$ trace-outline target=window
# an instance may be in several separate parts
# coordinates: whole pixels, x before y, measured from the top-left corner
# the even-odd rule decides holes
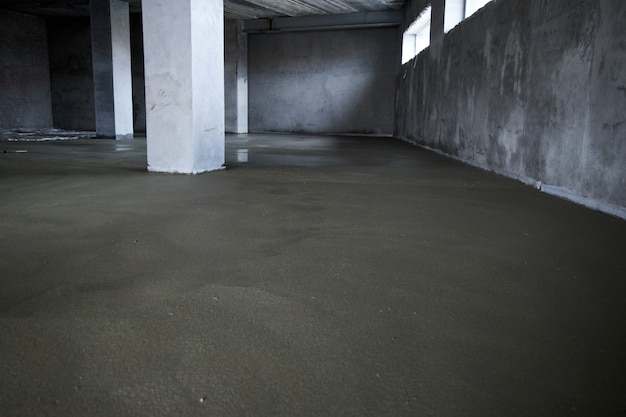
[[[492,0],[446,0],[445,4],[444,23],[444,33],[446,33],[457,25],[462,21],[470,16]]]
[[[431,6],[429,4],[418,17],[406,30],[403,35],[402,56],[402,64],[406,63],[430,45]]]
[[[444,23],[444,33],[446,33],[457,25],[465,18],[466,0],[446,0],[445,4]]]
[[[492,0],[465,0],[465,18],[467,18],[491,1]]]

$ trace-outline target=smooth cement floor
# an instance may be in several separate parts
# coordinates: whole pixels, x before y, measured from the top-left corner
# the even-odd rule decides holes
[[[559,199],[502,177],[472,168],[393,139],[271,135],[228,136],[226,170],[195,176],[146,173],[145,139],[114,141],[88,139],[47,142],[0,142],[0,416],[390,416],[626,416],[626,222]]]

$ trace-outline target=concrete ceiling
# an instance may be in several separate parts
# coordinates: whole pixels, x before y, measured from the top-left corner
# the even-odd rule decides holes
[[[361,12],[397,10],[403,6],[406,0],[224,0],[224,9],[226,17],[243,19],[277,17],[286,16],[297,16],[354,13],[355,12]]]
[[[405,4],[406,0],[224,0],[224,11],[225,17],[230,18],[244,19],[333,14],[342,14],[346,13],[380,11],[398,10]],[[89,14],[89,0],[0,0],[0,9],[6,9],[44,16],[85,16]],[[141,7],[141,0],[126,0],[130,5],[131,12],[139,12]]]

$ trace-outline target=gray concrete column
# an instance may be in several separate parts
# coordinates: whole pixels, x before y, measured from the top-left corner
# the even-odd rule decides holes
[[[243,21],[238,20],[237,37],[237,114],[236,133],[248,133],[248,34],[244,30]]]
[[[129,10],[128,3],[115,0],[90,0],[94,90],[96,129],[97,137],[114,138],[128,138],[133,136],[132,74],[131,69]]]
[[[224,161],[225,117],[224,80],[224,39],[223,0],[180,0],[174,1],[142,0],[143,17],[146,101],[146,118],[148,171],[195,174],[222,168]]]

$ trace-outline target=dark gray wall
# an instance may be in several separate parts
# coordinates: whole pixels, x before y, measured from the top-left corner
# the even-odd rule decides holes
[[[48,21],[48,26],[50,41],[50,55],[52,87],[52,105],[55,127],[66,129],[95,130],[95,119],[90,26],[89,18],[73,18],[54,18]],[[133,112],[135,132],[145,132],[146,126],[145,87],[142,25],[141,14],[131,14],[130,19],[131,51],[133,86]],[[234,131],[236,119],[236,100],[237,20],[225,20],[225,55],[226,131]]]
[[[224,24],[225,61],[224,71],[225,73],[225,130],[228,132],[235,132],[237,119],[237,41],[238,21],[231,19],[225,19]]]
[[[39,18],[27,15],[0,10],[0,128],[43,128],[52,126],[52,118],[47,38],[45,22]]]
[[[132,69],[133,120],[134,132],[146,132],[146,115],[145,92],[144,58],[143,53],[143,37],[142,18],[141,14],[136,13],[130,14],[131,63]]]
[[[547,191],[626,218],[626,3],[622,0],[497,0],[444,36],[439,29],[442,15],[435,15],[432,48],[403,66],[397,79],[398,95],[395,135],[437,149],[465,161],[539,186]],[[442,0],[435,0],[432,8],[442,12]]]
[[[50,58],[50,71],[54,125],[57,129],[95,130],[95,118],[90,23],[89,17],[81,18],[78,17],[49,19],[48,26]]]
[[[291,32],[276,34],[251,34],[248,41],[249,59],[249,131],[274,131],[291,132],[391,134],[393,130],[395,77],[399,66],[398,28],[378,28],[303,32]]]
[[[62,129],[95,130],[94,84],[93,80],[90,19],[86,17],[72,17],[70,18],[52,18],[48,20],[48,28],[50,63],[50,72],[54,126]],[[145,102],[143,56],[143,44],[141,18],[140,14],[130,14],[131,56],[133,87],[133,108],[134,128],[135,132],[145,132]]]

